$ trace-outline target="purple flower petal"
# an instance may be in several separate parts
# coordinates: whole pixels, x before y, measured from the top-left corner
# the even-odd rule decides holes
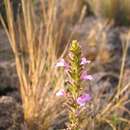
[[[81,64],[80,62],[81,65],[89,64],[91,61],[90,60],[86,60],[86,58],[84,56],[81,60]]]
[[[69,69],[69,65],[63,58],[61,59],[56,63],[55,67],[64,67],[67,71]]]
[[[56,63],[56,67],[65,67],[66,63],[64,59],[63,58],[61,59]]]
[[[92,80],[93,78],[90,74],[89,76],[85,70],[81,75],[81,80]]]
[[[86,92],[85,94],[77,98],[76,103],[77,101],[77,105],[78,104],[82,107],[83,106],[93,98],[88,94]]]
[[[64,89],[60,89],[56,94],[56,96],[65,96],[66,93]]]

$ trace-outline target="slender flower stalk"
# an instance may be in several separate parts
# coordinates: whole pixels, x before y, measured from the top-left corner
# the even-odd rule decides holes
[[[59,61],[56,65],[56,67],[63,67],[68,70],[67,73],[68,78],[69,78],[67,90],[62,89],[57,92],[56,95],[57,96],[63,96],[65,97],[68,108],[69,120],[68,126],[67,130],[80,130],[80,114],[79,110],[87,104],[92,98],[89,93],[82,92],[80,91],[85,89],[84,88],[81,84],[83,82],[81,81],[88,80],[86,81],[94,79],[93,78],[92,76],[87,74],[87,72],[83,69],[85,69],[85,65],[90,63],[91,62],[84,57],[82,57],[81,51],[81,47],[80,47],[78,42],[75,40],[73,41],[72,42],[69,51],[68,59],[67,63],[64,59],[59,60]],[[68,102],[69,100],[69,104]]]

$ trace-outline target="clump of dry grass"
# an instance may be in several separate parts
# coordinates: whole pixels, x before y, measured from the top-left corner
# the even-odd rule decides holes
[[[59,75],[54,68],[57,58],[57,52],[56,48],[61,41],[62,33],[60,29],[57,31],[55,27],[56,12],[55,7],[55,1],[51,0],[47,6],[51,6],[46,10],[43,2],[42,5],[43,16],[38,24],[37,21],[34,6],[31,0],[26,1],[26,0],[21,1],[22,5],[21,6],[21,13],[18,17],[17,23],[14,20],[14,15],[12,9],[11,3],[7,0],[5,4],[7,17],[7,27],[4,23],[4,21],[2,21],[9,39],[15,58],[17,73],[19,78],[20,84],[20,90],[22,99],[24,115],[25,120],[29,129],[47,129],[51,126],[53,122],[57,117],[60,107],[57,105],[61,103],[59,102],[55,96],[55,93],[59,87],[61,87],[64,81],[62,72],[57,72],[62,74]],[[59,34],[60,31],[60,36]]]

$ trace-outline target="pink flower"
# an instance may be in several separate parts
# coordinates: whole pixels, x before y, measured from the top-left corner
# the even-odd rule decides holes
[[[64,89],[60,89],[56,94],[56,96],[65,96],[66,94],[66,93]]]
[[[56,67],[65,67],[66,63],[64,59],[63,58],[61,59],[56,63]]]
[[[58,67],[65,67],[66,71],[67,70],[69,69],[69,65],[62,57],[56,64],[55,66]]]
[[[81,64],[80,62],[81,65],[89,64],[91,61],[90,60],[86,60],[86,58],[84,56],[81,60]]]
[[[82,107],[83,106],[93,98],[88,94],[86,92],[85,94],[77,98],[76,103],[77,101],[77,105],[78,104]]]
[[[90,74],[89,76],[85,70],[81,75],[81,80],[92,80],[93,78]]]

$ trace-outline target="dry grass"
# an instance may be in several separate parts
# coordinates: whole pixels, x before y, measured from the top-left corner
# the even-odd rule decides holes
[[[21,6],[22,8],[21,13],[18,17],[17,23],[14,20],[11,4],[8,0],[6,0],[7,26],[2,22],[4,26],[10,42],[12,49],[14,53],[17,71],[20,83],[20,89],[23,105],[24,114],[25,120],[29,129],[31,130],[35,129],[40,130],[45,130],[49,129],[59,115],[59,114],[65,112],[62,110],[61,112],[61,101],[57,98],[55,96],[56,91],[64,85],[64,81],[63,72],[55,69],[54,66],[57,60],[57,57],[62,56],[67,52],[60,49],[65,49],[65,43],[69,42],[73,34],[67,31],[66,27],[73,23],[80,23],[84,16],[84,7],[82,2],[74,1],[73,0],[71,4],[67,1],[63,0],[61,5],[65,6],[63,10],[58,14],[55,0],[51,0],[45,4],[45,1],[41,0],[41,10],[40,16],[37,17],[37,15],[35,12],[34,4],[29,0],[21,0],[22,4]],[[95,129],[96,124],[100,125],[106,123],[114,130],[123,130],[120,128],[118,128],[120,122],[125,122],[126,127],[130,127],[130,123],[128,119],[124,118],[120,112],[124,111],[129,112],[124,106],[125,104],[129,102],[127,93],[125,92],[129,91],[130,83],[124,86],[123,83],[123,79],[124,69],[127,51],[128,47],[129,33],[126,38],[124,49],[120,74],[120,78],[119,83],[116,91],[111,98],[97,113],[90,121],[86,121],[84,125],[86,128],[86,130]],[[87,38],[87,42],[96,39],[96,33],[94,32],[95,36],[90,34]],[[102,38],[102,43],[99,50],[106,45],[105,37],[103,33]],[[112,3],[113,8],[110,4],[110,8],[107,10],[113,10],[111,14],[112,14],[116,7]],[[100,57],[98,53],[96,58],[98,61]],[[102,31],[105,25],[99,29]],[[102,104],[96,104],[96,108]],[[72,3],[74,8],[70,7]],[[95,97],[96,102],[98,97]],[[75,20],[77,16],[79,19]],[[93,126],[92,121],[94,124]]]
[[[37,23],[36,16],[34,10],[34,6],[31,1],[22,0],[22,11],[19,17],[17,22],[14,21],[12,9],[10,2],[6,1],[7,26],[3,23],[11,45],[15,57],[17,72],[19,78],[20,84],[20,90],[23,104],[24,116],[29,129],[43,129],[45,130],[49,128],[57,117],[60,107],[56,105],[60,104],[60,103],[55,96],[55,93],[59,87],[61,87],[64,81],[62,72],[57,72],[54,67],[57,59],[57,52],[56,48],[61,41],[62,33],[60,29],[57,32],[55,25],[56,14],[55,6],[55,2],[51,1],[48,6],[52,6],[47,10],[43,6],[43,17],[39,23]],[[41,5],[44,6],[44,3]],[[60,36],[59,34],[60,31]]]
[[[125,1],[117,0],[105,0],[107,1],[101,0],[86,0],[89,4],[95,15],[96,14],[98,16],[102,16],[110,20],[116,20],[114,21],[118,24],[124,25],[128,25],[130,24],[129,19],[130,21],[130,11],[129,6],[130,8],[129,4],[130,6],[130,0],[123,0]]]
[[[116,91],[111,98],[107,104],[103,109],[102,111],[101,109],[101,112],[97,117],[99,121],[104,121],[110,125],[113,130],[115,130],[119,129],[120,130],[125,128],[121,128],[117,126],[120,121],[120,123],[122,122],[126,123],[126,127],[129,127],[130,126],[130,122],[129,119],[125,118],[126,117],[122,117],[122,112],[127,112],[129,116],[129,109],[127,109],[124,105],[129,102],[129,97],[128,99],[130,88],[130,83],[128,83],[125,85],[123,85],[123,78],[124,74],[125,66],[126,57],[128,49],[129,41],[130,34],[128,33],[125,38],[124,44],[125,44],[124,46],[122,59],[122,63],[120,71],[120,75],[118,84],[116,88],[117,89]],[[116,124],[114,123],[113,118],[114,115],[118,116],[116,118]]]
[[[102,88],[97,93],[97,89],[93,88],[94,100],[93,104],[90,109],[92,114],[94,114],[92,119],[88,120],[87,117],[84,121],[84,125],[86,125],[85,130],[96,129],[102,129],[109,130],[107,129],[117,130],[121,130],[126,128],[126,129],[130,127],[130,122],[129,117],[128,119],[130,113],[129,108],[126,108],[126,104],[128,104],[130,100],[129,101],[130,87],[130,83],[128,80],[127,84],[124,84],[125,80],[124,79],[125,65],[128,52],[130,37],[130,32],[123,34],[122,42],[122,46],[123,50],[121,61],[122,61],[120,69],[119,81],[116,87],[114,88],[117,88],[110,93],[112,93],[110,97],[106,94],[105,99],[103,104],[102,99],[103,96],[104,98],[104,95],[102,95],[102,91],[106,90],[105,86],[101,86]],[[107,25],[107,22],[102,23],[98,22],[97,23],[89,32],[89,36],[85,39],[88,47],[90,47],[88,51],[88,56],[95,61],[94,62],[90,67],[90,70],[94,71],[93,70],[94,65],[98,71],[103,71],[103,68],[99,65],[97,65],[102,63],[102,64],[111,62],[112,58],[110,52],[106,50],[105,49],[108,43],[107,38],[107,33],[104,31],[108,28],[112,26]],[[91,48],[92,48],[94,47],[96,48],[95,52],[91,53]],[[114,76],[115,77],[119,77],[114,73],[110,73],[110,75]],[[124,117],[124,113],[128,113],[127,114],[128,117]],[[109,76],[109,72],[105,74]],[[101,127],[96,127],[99,126]]]

